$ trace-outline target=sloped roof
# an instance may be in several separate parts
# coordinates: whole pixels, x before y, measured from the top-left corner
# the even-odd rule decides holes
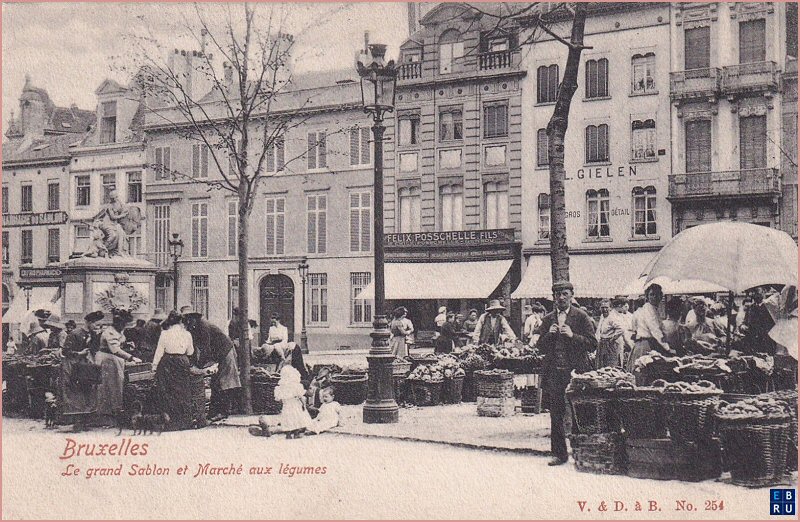
[[[68,108],[54,107],[50,117],[49,125],[45,129],[46,134],[49,131],[60,133],[85,133],[91,125],[93,125],[96,119],[96,114],[92,111],[79,109],[74,105]]]
[[[73,144],[81,142],[81,137],[73,134],[56,135],[46,136],[42,138],[30,141],[26,140],[15,140],[6,142],[2,144],[3,163],[33,162],[47,160],[68,159],[70,154],[69,147]]]

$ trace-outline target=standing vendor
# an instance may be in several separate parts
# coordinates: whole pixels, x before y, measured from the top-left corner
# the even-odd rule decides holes
[[[496,298],[490,301],[485,313],[480,316],[473,333],[473,342],[480,344],[491,344],[496,345],[501,343],[505,340],[515,341],[516,337],[506,318],[500,313],[506,309]]]
[[[105,421],[116,420],[112,418],[123,409],[124,362],[142,362],[122,348],[126,345],[126,339],[123,331],[132,322],[133,318],[130,312],[126,310],[114,309],[112,313],[112,324],[105,328],[100,338],[100,350],[94,354],[94,364],[100,366],[102,381],[98,390],[97,410],[99,415],[105,416]]]
[[[92,369],[89,359],[90,354],[99,350],[102,327],[100,323],[104,317],[103,311],[94,311],[84,316],[84,325],[70,332],[66,337],[62,351],[60,385],[62,414],[66,416],[75,416],[77,421],[85,420],[81,416],[87,416],[95,412],[97,396],[96,379],[92,374],[99,371]]]

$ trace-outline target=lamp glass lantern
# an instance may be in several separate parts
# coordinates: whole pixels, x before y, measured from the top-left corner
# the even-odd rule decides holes
[[[309,271],[309,266],[306,260],[307,259],[303,259],[298,266],[299,275],[303,281],[307,278]]]
[[[368,48],[367,63],[357,62],[357,68],[361,81],[361,90],[363,107],[365,112],[374,114],[378,117],[385,112],[392,112],[395,104],[397,70],[393,60],[385,62],[386,44],[370,44]]]
[[[181,257],[184,246],[182,239],[180,239],[178,233],[172,233],[172,239],[168,240],[170,254],[173,258],[177,258]]]

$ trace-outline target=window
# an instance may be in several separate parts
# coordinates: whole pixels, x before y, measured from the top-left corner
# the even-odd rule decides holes
[[[327,160],[326,131],[320,131],[318,132],[312,132],[308,133],[307,166],[309,170],[316,169],[321,169],[327,167]]]
[[[648,53],[644,55],[637,54],[632,57],[632,79],[631,92],[637,94],[650,93],[656,91],[655,80],[655,53]]]
[[[462,185],[454,184],[440,186],[440,222],[442,231],[447,231],[462,230],[463,226],[462,220],[463,212],[463,189]]]
[[[143,250],[142,245],[142,232],[140,227],[139,229],[132,233],[127,235],[127,241],[128,253],[133,256],[137,256],[142,254]]]
[[[308,253],[326,253],[326,237],[327,199],[327,195],[309,195],[307,199],[307,241]]]
[[[605,57],[597,60],[587,60],[585,68],[585,95],[586,99],[608,97],[608,61]]]
[[[351,324],[358,325],[370,324],[372,319],[373,311],[372,313],[373,304],[372,300],[357,299],[357,296],[371,283],[372,275],[370,272],[354,272],[350,274],[351,290],[350,296]]]
[[[155,278],[155,307],[164,310],[172,309],[172,303],[168,300],[168,296],[172,293],[170,291],[172,284],[171,278],[165,274],[157,274]]]
[[[227,317],[230,321],[233,317],[233,309],[238,307],[239,293],[239,278],[238,274],[236,275],[228,275],[228,300]]]
[[[420,143],[420,139],[419,135],[420,131],[420,117],[416,114],[403,114],[398,117],[399,123],[399,145],[416,145]]]
[[[192,257],[207,257],[208,253],[208,203],[192,203]]]
[[[542,167],[549,165],[549,140],[546,129],[539,129],[537,132],[537,166]]]
[[[75,225],[74,230],[74,242],[72,252],[85,252],[88,248],[90,244],[90,229],[88,225],[84,224]]]
[[[655,121],[651,119],[642,121],[636,120],[632,122],[631,130],[632,134],[631,138],[632,150],[631,159],[636,160],[657,159],[656,142],[656,128]]]
[[[486,229],[504,228],[508,228],[509,224],[508,201],[508,182],[490,182],[485,184],[484,189],[484,224]]]
[[[686,122],[685,131],[686,169],[686,173],[707,172],[711,172],[711,124],[710,120],[694,120]]]
[[[209,149],[207,145],[203,144],[192,144],[192,174],[193,178],[208,178],[209,158]]]
[[[285,216],[285,198],[269,198],[266,202],[266,251],[267,255],[280,255],[284,254],[284,238]]]
[[[60,183],[48,183],[48,200],[47,211],[56,211],[60,209]]]
[[[33,189],[32,185],[21,185],[21,212],[33,212]]]
[[[765,61],[766,57],[766,21],[762,19],[739,22],[739,64]]]
[[[649,186],[645,188],[637,187],[632,190],[634,213],[633,219],[634,231],[634,236],[654,236],[657,234],[656,215],[656,188]]]
[[[308,304],[310,312],[309,322],[312,324],[323,324],[328,322],[328,300],[327,277],[327,273],[312,273],[308,275],[309,291]]]
[[[102,174],[102,188],[103,198],[102,203],[105,204],[110,202],[110,192],[116,190],[116,174],[110,173],[112,174]]]
[[[55,263],[60,262],[60,229],[48,229],[48,241],[47,245],[48,259],[48,263]]]
[[[550,237],[550,230],[551,216],[550,209],[551,205],[550,200],[550,195],[545,193],[540,193],[537,198],[538,216],[538,240],[549,241]]]
[[[7,266],[10,262],[10,256],[9,233],[6,231],[2,231],[2,263]]]
[[[142,173],[137,171],[138,172],[127,172],[128,185],[127,198],[128,203],[141,203],[143,199],[142,180]]]
[[[227,205],[228,213],[228,222],[227,237],[228,247],[227,252],[228,256],[234,257],[238,255],[238,201],[234,200],[232,201],[228,201]]]
[[[363,128],[355,127],[350,129],[350,166],[361,165],[369,165],[371,161],[370,148],[370,128]]]
[[[369,252],[371,248],[372,210],[372,203],[371,192],[366,191],[364,192],[354,192],[350,194],[350,252]]]
[[[600,191],[590,190],[586,192],[587,210],[587,237],[596,239],[599,238],[606,238],[610,237],[610,228],[609,224],[610,204],[609,192],[605,189],[601,189]]]
[[[421,200],[420,195],[420,191],[418,187],[406,187],[398,190],[399,228],[398,232],[418,232],[421,230],[420,215],[420,206]]]
[[[22,230],[21,233],[21,259],[20,257],[21,264],[31,264],[33,257],[33,237],[32,230],[28,229],[29,230]]]
[[[78,176],[76,179],[76,206],[89,206],[91,203],[91,181],[89,176]]]
[[[155,181],[166,180],[171,178],[171,147],[155,147]]]
[[[540,66],[537,70],[537,103],[551,103],[556,101],[559,84],[559,69],[558,65],[554,64],[549,66]]]
[[[405,51],[403,53],[403,63],[416,63],[420,61],[421,57],[421,53],[417,51],[413,52]]]
[[[444,141],[463,140],[463,128],[462,113],[461,109],[451,109],[453,108],[441,110],[439,116],[440,128],[439,137],[440,141]]]
[[[7,186],[3,186],[2,189],[2,213],[4,214],[8,214],[9,212],[9,191]]]
[[[609,162],[608,125],[602,124],[597,126],[591,125],[586,127],[586,163],[601,162]]]
[[[464,43],[460,41],[461,36],[459,32],[455,30],[448,30],[442,34],[440,38],[439,53],[439,70],[440,74],[446,74],[454,72],[454,66],[457,60],[464,56]]]
[[[102,118],[100,124],[100,143],[114,143],[116,140],[116,135],[117,105],[115,101],[111,101],[109,102],[103,102],[101,105]]]
[[[267,151],[267,172],[279,172],[283,171],[285,164],[285,141],[283,136],[277,136],[268,144]]]
[[[158,204],[154,206],[154,248],[153,250],[156,256],[156,265],[163,267],[168,265],[169,255],[168,241],[170,236],[170,204]]]
[[[710,67],[710,27],[706,26],[692,29],[686,29],[684,33],[685,70],[705,69]]]
[[[792,57],[797,58],[798,46],[798,3],[790,2],[785,5],[787,10],[786,17],[786,43],[787,55]]]
[[[767,166],[767,137],[766,116],[748,116],[739,118],[740,128],[740,169],[748,169],[763,168]]]
[[[208,275],[191,275],[191,286],[192,290],[191,299],[191,303],[195,311],[200,313],[203,317],[208,318],[209,306],[209,298]]]
[[[493,104],[484,106],[484,115],[483,122],[484,138],[491,138],[504,137],[508,136],[508,105],[504,103],[502,104]]]

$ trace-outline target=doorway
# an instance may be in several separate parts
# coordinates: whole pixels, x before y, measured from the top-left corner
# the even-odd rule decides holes
[[[288,340],[293,342],[294,334],[294,299],[295,295],[294,284],[290,277],[282,274],[265,276],[261,281],[259,286],[260,296],[260,338],[263,343],[267,340],[272,314],[276,313],[280,316],[281,322],[288,330]]]

